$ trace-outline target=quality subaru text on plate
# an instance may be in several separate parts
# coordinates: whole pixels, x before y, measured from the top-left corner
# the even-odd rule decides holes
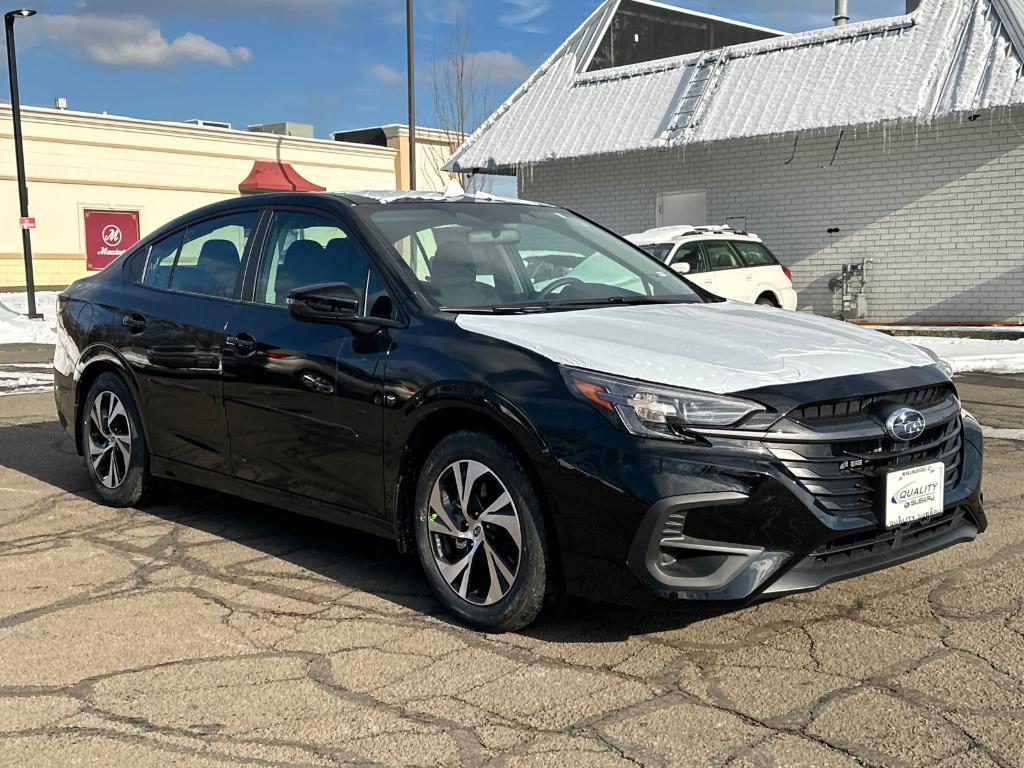
[[[60,296],[55,392],[60,418],[81,453],[96,492],[111,506],[143,505],[160,477],[198,484],[394,539],[403,550],[416,551],[433,592],[461,620],[490,632],[522,629],[565,592],[602,600],[734,604],[806,590],[908,561],[975,538],[986,526],[981,494],[983,440],[980,426],[961,406],[949,375],[929,352],[871,331],[804,314],[723,300],[694,285],[620,237],[564,209],[490,197],[371,193],[264,195],[219,203],[173,221],[140,243],[100,274],[77,282]]]

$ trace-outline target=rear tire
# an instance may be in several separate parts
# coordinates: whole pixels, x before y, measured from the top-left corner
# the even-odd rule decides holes
[[[131,391],[121,377],[113,373],[107,372],[100,375],[88,390],[81,414],[80,437],[87,470],[94,489],[105,505],[119,508],[136,506],[143,499],[153,484],[149,471],[149,457],[138,409]]]
[[[417,483],[415,528],[417,548],[427,580],[438,599],[463,622],[482,631],[497,633],[521,630],[535,621],[547,603],[556,597],[553,555],[539,496],[527,469],[515,453],[488,434],[465,431],[444,438],[428,456]]]
[[[779,308],[780,306],[779,302],[770,295],[764,294],[757,299],[756,303],[757,305],[774,307],[775,308]]]

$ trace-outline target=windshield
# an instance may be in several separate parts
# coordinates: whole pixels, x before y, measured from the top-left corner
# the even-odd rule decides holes
[[[660,261],[665,262],[676,245],[669,243],[667,244],[646,244],[639,246],[644,250],[649,253]]]
[[[591,305],[700,302],[699,296],[683,279],[636,248],[575,215],[559,209],[502,203],[401,203],[374,208],[365,219],[396,249],[428,296],[443,309],[451,311],[544,311],[577,308]]]

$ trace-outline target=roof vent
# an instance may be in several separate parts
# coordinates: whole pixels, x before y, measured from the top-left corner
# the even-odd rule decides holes
[[[850,19],[848,9],[848,0],[835,0],[835,15],[833,18],[834,26],[844,26],[848,24]]]
[[[213,121],[198,119],[190,119],[183,122],[188,124],[200,127],[209,128],[227,129],[229,130],[232,128],[231,123],[219,121]]]
[[[314,138],[314,126],[306,123],[294,122],[282,122],[251,125],[247,127],[248,132],[261,133],[265,133],[291,137]]]

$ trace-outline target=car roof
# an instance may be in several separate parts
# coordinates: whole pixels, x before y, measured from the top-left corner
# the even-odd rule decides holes
[[[446,203],[498,203],[547,207],[551,207],[546,204],[532,201],[498,196],[482,192],[467,193],[463,192],[454,194],[449,192],[386,190],[363,190],[365,191],[325,193],[343,200],[353,206],[373,204],[387,205],[398,203],[423,202]]]
[[[664,227],[650,230],[640,233],[626,236],[627,240],[637,245],[680,244],[678,243],[706,240],[727,240],[741,242],[763,242],[757,234],[748,232],[738,232],[724,226],[708,226],[696,227],[684,225],[685,226]]]
[[[550,207],[545,204],[496,196],[483,193],[444,194],[435,192],[413,192],[397,190],[340,192],[270,192],[231,198],[215,202],[188,212],[165,224],[148,236],[145,241],[151,241],[195,221],[259,207],[272,206],[299,206],[328,207],[339,204],[348,207],[418,202],[491,204],[495,203]]]

